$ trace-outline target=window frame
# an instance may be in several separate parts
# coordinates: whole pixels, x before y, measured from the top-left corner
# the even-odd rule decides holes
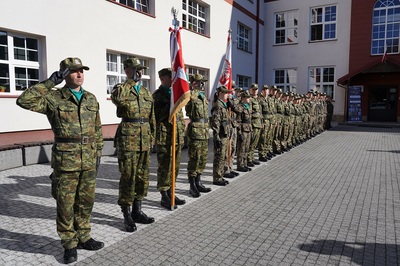
[[[237,49],[250,53],[252,52],[252,29],[244,24],[240,22],[238,22],[237,27]],[[242,28],[243,30],[243,31],[241,30]]]
[[[0,59],[0,65],[7,66],[4,68],[8,68],[8,73],[6,72],[6,76],[1,76],[0,80],[8,81],[8,83],[0,84],[3,88],[0,89],[0,96],[9,95],[19,95],[27,88],[39,83],[43,75],[43,71],[40,66],[43,64],[41,60],[42,41],[38,36],[30,35],[32,34],[15,33],[11,31],[1,30],[0,32],[5,34],[7,43],[6,45],[0,45],[6,49],[7,57]],[[16,58],[15,49],[23,50],[24,51],[25,60]],[[23,39],[24,43],[23,49],[21,49],[21,46],[16,46],[15,42],[16,38]],[[36,49],[27,47],[27,39],[35,41]],[[29,57],[28,52],[34,52],[35,60],[28,60]],[[18,69],[21,71],[18,75]],[[18,81],[23,81],[22,83],[18,83]],[[31,77],[32,73],[35,76]]]
[[[182,28],[195,32],[199,34],[209,36],[209,9],[211,8],[200,1],[192,0],[182,0]],[[195,10],[196,14],[193,14]],[[192,3],[192,5],[189,4]]]
[[[106,0],[108,1],[129,9],[136,11],[140,13],[154,17],[155,15],[155,7],[154,9],[155,4],[155,0]],[[143,10],[143,6],[144,6],[148,9],[147,10]],[[141,2],[145,1],[146,3],[144,4]],[[134,5],[133,7],[133,3],[134,1]],[[129,3],[126,2],[130,1],[129,2]]]
[[[309,34],[310,34],[309,38],[310,42],[328,41],[337,40],[337,14],[338,10],[337,5],[328,5],[324,6],[310,7],[310,30]],[[330,13],[326,10],[334,8],[335,10],[334,14],[329,15]],[[334,33],[334,37],[324,36],[333,31]],[[323,10],[320,15],[315,11],[319,9]],[[317,27],[321,27],[317,33],[313,33],[316,31]],[[330,17],[334,17],[334,20],[329,20]],[[319,39],[319,34],[321,35]],[[316,21],[313,20],[316,19]]]
[[[284,93],[285,92],[292,92],[296,93],[297,91],[297,68],[288,68],[286,69],[274,69],[274,83],[277,87],[282,89]],[[279,76],[283,78],[283,82],[280,82],[280,80],[278,80],[277,72],[284,72],[282,73],[284,74]],[[295,75],[291,74],[294,73]],[[289,79],[289,81],[286,80]]]
[[[119,84],[125,82],[127,78],[124,70],[123,63],[126,59],[134,57],[138,58],[142,65],[147,66],[149,69],[142,69],[142,80],[141,78],[142,85],[150,90],[151,85],[150,66],[150,59],[141,56],[128,54],[126,53],[122,53],[111,51],[107,51],[106,54],[106,95],[110,95],[112,90],[116,84]],[[110,70],[109,65],[111,64],[116,66],[115,71]],[[111,77],[114,77],[117,82],[113,84],[110,84]],[[109,61],[110,56],[116,57],[116,61]]]
[[[379,0],[374,5],[372,15],[371,50],[371,55],[382,55],[386,52],[388,54],[399,54],[400,52],[399,44],[400,32],[400,1],[395,1],[398,3],[391,2]]]
[[[298,29],[299,11],[297,10],[289,10],[291,11],[286,11],[278,12],[274,13],[274,45],[297,44],[298,42]],[[283,27],[282,25],[278,26],[277,16],[283,16]],[[283,42],[277,42],[278,38],[278,32],[283,32],[284,36],[279,38],[282,39],[283,37]],[[291,41],[293,39],[294,40],[289,42],[289,37]]]
[[[315,91],[324,92],[333,99],[334,99],[335,93],[335,80],[336,70],[335,66],[314,66],[308,68],[308,86],[309,90]],[[313,79],[315,80],[313,83],[312,72],[314,69],[315,75],[314,73],[315,78]],[[328,71],[327,75],[326,76],[324,70]],[[331,80],[326,81],[323,79],[327,78]],[[333,70],[333,73],[328,72],[331,70]],[[331,90],[327,90],[330,86]],[[319,74],[317,73],[319,70]]]
[[[250,89],[249,88],[252,83],[252,79],[251,77],[237,74],[235,82],[237,87],[242,88],[244,90]]]

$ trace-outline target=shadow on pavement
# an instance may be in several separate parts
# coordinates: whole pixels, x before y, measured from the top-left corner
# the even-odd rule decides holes
[[[56,240],[45,236],[36,235],[32,234],[27,234],[10,232],[6,230],[0,229],[0,249],[5,249],[7,250],[27,253],[42,254],[47,255],[54,256],[57,261],[61,263],[63,260],[62,254],[60,252],[60,240]],[[54,247],[57,249],[55,251]]]
[[[300,250],[320,254],[333,256],[337,255],[342,256],[349,257],[353,263],[360,265],[380,265],[393,266],[398,265],[397,250],[399,250],[400,246],[395,244],[375,243],[349,242],[330,240],[314,240],[313,243],[306,243],[299,246]],[[365,260],[369,257],[370,255],[371,260]]]

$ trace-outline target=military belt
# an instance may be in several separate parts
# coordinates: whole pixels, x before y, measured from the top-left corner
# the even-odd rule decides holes
[[[242,120],[241,124],[242,123],[249,124],[252,122],[249,120]]]
[[[75,138],[59,137],[55,137],[55,142],[58,143],[77,143],[86,144],[94,142],[94,138],[93,137],[83,136],[80,138]]]
[[[264,111],[261,113],[265,115],[266,113],[268,116],[269,112],[265,111],[264,113]]]
[[[208,123],[208,119],[202,118],[198,118],[200,119],[191,119],[191,122],[197,122]]]
[[[148,120],[150,119],[146,118],[140,117],[142,118],[122,118],[122,122],[127,122],[138,123],[142,124],[150,121]]]

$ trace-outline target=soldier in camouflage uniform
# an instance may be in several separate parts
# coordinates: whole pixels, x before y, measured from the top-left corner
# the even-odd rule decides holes
[[[261,90],[260,96],[259,96],[262,113],[263,119],[263,127],[261,131],[259,144],[258,148],[259,154],[259,160],[262,161],[266,162],[267,160],[271,158],[269,154],[269,148],[270,140],[272,137],[272,117],[273,115],[271,109],[269,98],[269,89],[268,85],[264,85]]]
[[[276,124],[274,138],[273,147],[275,155],[276,154],[281,154],[282,152],[282,146],[281,142],[282,138],[282,129],[283,125],[282,121],[283,121],[284,110],[284,106],[281,98],[282,96],[282,90],[280,89],[276,89],[274,94],[277,113],[276,114]]]
[[[136,58],[129,58],[123,62],[127,80],[122,84],[117,84],[114,88],[111,94],[111,99],[117,108],[117,116],[123,118],[116,131],[115,142],[117,151],[119,170],[121,174],[119,185],[119,194],[118,205],[120,205],[124,218],[125,228],[127,232],[132,232],[136,231],[136,226],[134,222],[148,224],[154,222],[154,218],[147,216],[142,210],[142,201],[147,195],[149,183],[149,171],[151,146],[154,139],[155,129],[156,124],[155,120],[153,99],[150,91],[141,84],[142,70],[148,67],[141,65],[140,61]],[[130,206],[133,206],[132,213]]]
[[[194,197],[199,197],[201,192],[207,193],[211,191],[211,188],[206,188],[201,182],[201,175],[206,166],[208,150],[209,128],[209,121],[208,101],[204,93],[204,84],[207,80],[200,74],[195,75],[190,77],[191,87],[191,93],[190,100],[185,107],[186,115],[190,118],[190,122],[188,125],[186,134],[188,142],[188,155],[189,159],[188,164],[188,177],[190,185],[190,194]]]
[[[244,172],[251,171],[251,168],[247,166],[248,155],[250,144],[251,135],[252,129],[251,122],[252,114],[250,102],[250,95],[248,91],[241,92],[241,100],[236,110],[237,114],[237,120],[239,124],[238,130],[237,155],[237,171]]]
[[[52,152],[51,165],[54,171],[52,175],[52,194],[57,203],[57,230],[64,248],[64,263],[70,263],[77,260],[77,247],[89,250],[97,250],[103,247],[104,243],[94,240],[90,235],[90,219],[95,197],[95,181],[97,169],[101,155],[103,146],[102,128],[99,113],[99,105],[95,96],[91,93],[83,89],[82,85],[84,81],[84,70],[89,70],[88,66],[84,66],[79,58],[67,58],[60,63],[60,70],[53,73],[50,78],[27,89],[18,97],[17,103],[20,107],[47,115],[49,121],[55,137]],[[60,89],[53,89],[53,87],[61,83],[65,78],[65,86]]]
[[[230,136],[228,139],[230,145],[230,149],[228,151],[228,156],[227,161],[224,168],[225,170],[224,177],[229,178],[234,178],[234,177],[239,175],[239,173],[234,171],[233,170],[233,159],[236,152],[237,140],[237,131],[238,123],[236,117],[236,113],[231,110],[230,115]],[[242,89],[240,87],[236,87],[236,85],[234,81],[233,80],[232,85],[233,93],[229,95],[228,101],[229,101],[234,105],[235,105],[239,104],[240,100],[240,94]]]
[[[252,129],[250,145],[249,149],[247,162],[247,166],[252,167],[260,164],[259,160],[255,160],[255,151],[258,146],[261,131],[262,127],[262,113],[261,106],[259,102],[258,93],[258,84],[253,83],[250,87],[249,91],[252,97],[250,103],[252,112],[252,116],[251,121]]]
[[[153,93],[154,105],[154,109],[156,121],[156,146],[158,166],[157,171],[157,188],[161,194],[161,206],[171,210],[171,193],[172,159],[172,124],[168,120],[170,112],[171,100],[171,86],[172,82],[171,77],[172,73],[170,68],[163,68],[158,72],[161,83],[160,87]],[[182,109],[176,115],[176,129],[175,152],[175,178],[177,178],[179,171],[181,155],[181,151],[184,141],[185,120],[184,119]],[[175,205],[182,205],[186,203],[185,200],[182,200],[175,196]]]
[[[223,178],[224,170],[224,166],[227,160],[228,139],[230,131],[230,119],[228,113],[227,99],[230,92],[225,86],[221,86],[216,89],[216,95],[211,112],[212,113],[211,128],[213,132],[214,151],[213,170],[213,185],[224,186],[230,183]],[[231,104],[230,100],[228,104]]]

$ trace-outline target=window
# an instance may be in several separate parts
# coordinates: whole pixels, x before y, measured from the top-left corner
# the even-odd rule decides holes
[[[372,55],[380,55],[385,53],[385,49],[388,54],[395,54],[399,53],[399,44],[400,16],[400,0],[380,0],[375,3],[373,13],[372,37],[371,52]]]
[[[333,99],[335,82],[334,83],[335,77],[335,68],[333,67],[310,67],[309,70],[309,90],[324,92]]]
[[[38,39],[8,32],[0,31],[0,93],[19,93],[27,88],[39,82],[39,43]]]
[[[207,33],[206,26],[206,15],[208,11],[207,7],[201,4],[196,1],[190,0],[183,0],[182,3],[182,27],[204,35]]]
[[[298,42],[297,37],[298,39],[297,33],[298,35],[298,11],[287,11],[289,12],[284,12],[276,13],[275,16],[275,44],[285,44],[296,43]]]
[[[240,23],[238,23],[237,34],[237,48],[241,50],[243,50],[247,52],[251,52],[251,34],[252,32],[250,28]]]
[[[280,69],[274,71],[274,76],[275,74],[274,81],[275,85],[279,88],[280,88],[285,92],[296,92],[297,74],[297,69]]]
[[[145,13],[150,13],[149,8],[149,0],[117,0],[117,2],[122,3],[120,4],[125,5],[132,8]]]
[[[311,9],[311,26],[310,33],[311,31],[311,36],[310,40],[313,41],[329,40],[336,39],[336,28],[337,6],[327,6],[325,7],[319,7]]]
[[[235,80],[237,86],[243,89],[244,89],[244,90],[249,88],[251,83],[251,78],[246,76],[238,75],[237,74],[236,82]]]
[[[114,86],[119,83],[122,83],[126,81],[126,76],[124,71],[123,62],[127,59],[131,57],[137,57],[140,61],[142,65],[149,67],[149,60],[141,58],[137,56],[124,54],[111,53],[107,53],[106,57],[107,79],[107,94],[110,94]],[[150,80],[149,69],[142,69],[142,78],[141,83],[150,90]]]

